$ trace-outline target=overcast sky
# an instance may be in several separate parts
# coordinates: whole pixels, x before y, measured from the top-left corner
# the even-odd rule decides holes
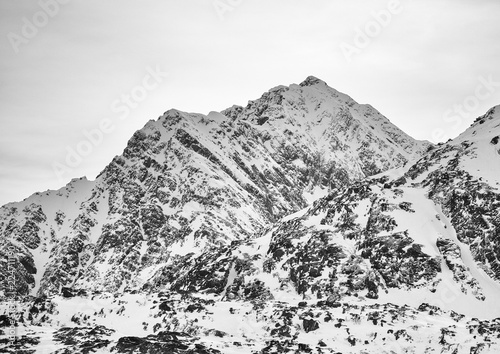
[[[170,108],[199,113],[222,110],[234,104],[244,105],[274,86],[301,82],[309,75],[314,75],[361,103],[369,103],[414,138],[440,141],[458,135],[478,116],[500,102],[500,0],[404,0],[398,1],[352,0],[139,0],[2,0],[0,6],[0,204],[23,199],[36,191],[60,188],[72,178],[86,176],[92,180],[115,155],[121,154],[128,139],[150,119],[155,119]],[[70,157],[71,166],[66,161],[73,150],[79,155]],[[78,154],[78,148],[87,155]]]

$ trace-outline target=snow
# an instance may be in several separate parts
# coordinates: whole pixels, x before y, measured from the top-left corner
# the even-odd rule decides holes
[[[378,302],[389,302],[401,305],[407,304],[416,307],[425,302],[438,306],[447,311],[453,310],[468,316],[489,319],[500,317],[500,305],[498,298],[500,291],[500,284],[489,277],[475,262],[468,246],[458,240],[454,229],[449,220],[439,207],[425,196],[425,190],[419,188],[401,187],[404,193],[398,197],[399,201],[406,201],[412,203],[411,208],[415,210],[415,214],[399,210],[392,211],[391,215],[397,220],[398,226],[393,232],[408,230],[410,235],[417,244],[423,245],[422,251],[433,257],[441,256],[436,244],[437,237],[444,237],[452,240],[460,247],[464,264],[479,284],[486,298],[484,302],[475,298],[469,289],[468,294],[463,294],[458,283],[453,280],[453,274],[443,261],[440,277],[442,280],[434,294],[427,289],[417,289],[407,290],[390,288],[388,294],[381,294]],[[439,215],[439,221],[435,216]]]
[[[436,216],[437,212],[435,208],[435,204],[425,196],[425,190],[418,188],[411,188],[403,187],[404,194],[395,200],[401,202],[405,201],[413,204],[409,207],[414,209],[416,213],[411,213],[401,210],[396,210],[391,213],[393,217],[397,220],[398,226],[393,232],[399,232],[409,230],[409,236],[418,244],[424,245],[422,251],[433,257],[440,256],[440,253],[436,245],[436,241],[439,235],[445,232],[441,225],[436,225]]]
[[[209,120],[218,123],[220,123],[228,119],[227,118],[227,117],[220,113],[219,112],[211,111],[207,116]]]
[[[309,205],[310,205],[315,201],[319,199],[328,195],[328,191],[325,189],[320,187],[320,186],[316,186],[312,189],[306,189],[306,190],[303,194],[304,197]]]
[[[460,167],[468,172],[477,179],[479,179],[487,183],[493,188],[500,189],[500,141],[495,145],[491,143],[493,138],[500,136],[500,105],[489,111],[485,116],[481,117],[470,127],[450,143],[456,146],[460,146],[463,142],[471,143],[475,153],[466,156],[461,159]]]
[[[310,208],[305,208],[303,209],[298,211],[294,213],[290,214],[286,216],[281,219],[281,222],[284,222],[289,221],[293,219],[299,218],[306,214],[309,209]]]
[[[304,163],[302,159],[296,159],[292,161],[292,164],[298,167],[303,169],[307,168],[306,164]]]

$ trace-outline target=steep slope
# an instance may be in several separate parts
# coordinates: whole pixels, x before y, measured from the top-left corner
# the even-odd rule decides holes
[[[325,194],[330,189],[403,164],[422,155],[430,143],[415,141],[397,128],[370,106],[361,105],[310,76],[302,84],[272,89],[246,107],[233,107],[221,113],[212,112],[208,116],[171,110],[135,133],[121,156],[115,157],[94,182],[74,181],[61,190],[35,195],[22,202],[8,204],[0,209],[0,230],[3,236],[0,251],[13,250],[18,261],[16,265],[17,289],[19,293],[57,294],[63,287],[95,288],[112,291],[144,286],[152,276],[157,278],[171,268],[184,264],[207,248],[214,248],[253,236],[278,219],[307,206],[314,198]],[[8,265],[2,262],[2,272]]]

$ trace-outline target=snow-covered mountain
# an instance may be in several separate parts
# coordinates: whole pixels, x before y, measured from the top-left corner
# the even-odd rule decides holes
[[[0,208],[1,252],[15,248],[18,292],[26,295],[18,306],[20,330],[27,335],[16,348],[73,352],[174,353],[495,353],[500,352],[500,191],[500,107],[493,108],[456,139],[436,146],[410,138],[369,105],[361,105],[312,76],[300,84],[273,88],[245,107],[234,106],[220,113],[193,114],[170,110],[135,134],[124,151],[107,166],[95,181],[74,180],[62,189],[34,195],[19,203],[12,203]],[[3,315],[0,325],[6,326],[12,319]]]
[[[422,155],[430,143],[416,141],[397,128],[370,106],[359,105],[347,96],[336,91],[317,79],[309,76],[302,84],[275,88],[244,107],[233,107],[221,113],[212,112],[208,116],[171,110],[155,121],[151,121],[132,137],[122,155],[114,158],[95,181],[74,180],[62,189],[34,195],[19,203],[8,204],[0,209],[0,226],[5,246],[14,247],[18,253],[17,286],[21,294],[41,294],[58,293],[64,285],[113,291],[127,287],[140,287],[168,264],[185,263],[189,253],[199,253],[204,249],[251,237],[280,218],[303,208],[330,189],[404,164]]]

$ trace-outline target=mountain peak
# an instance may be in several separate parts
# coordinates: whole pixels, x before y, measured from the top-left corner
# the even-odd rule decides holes
[[[499,115],[500,109],[500,105],[496,105],[489,109],[485,115],[486,118],[493,119],[500,119],[500,113]]]
[[[327,83],[314,76],[308,76],[301,84],[300,82],[300,86],[310,86],[314,85],[321,84],[327,85]]]
[[[183,113],[182,111],[172,108],[164,112],[163,116],[165,119],[172,118],[178,118],[183,115],[184,111]]]
[[[489,140],[494,136],[498,135],[498,122],[500,119],[500,104],[489,109],[484,115],[477,117],[468,129],[467,129],[456,138],[452,141],[461,142],[465,140],[478,141],[483,141]]]

